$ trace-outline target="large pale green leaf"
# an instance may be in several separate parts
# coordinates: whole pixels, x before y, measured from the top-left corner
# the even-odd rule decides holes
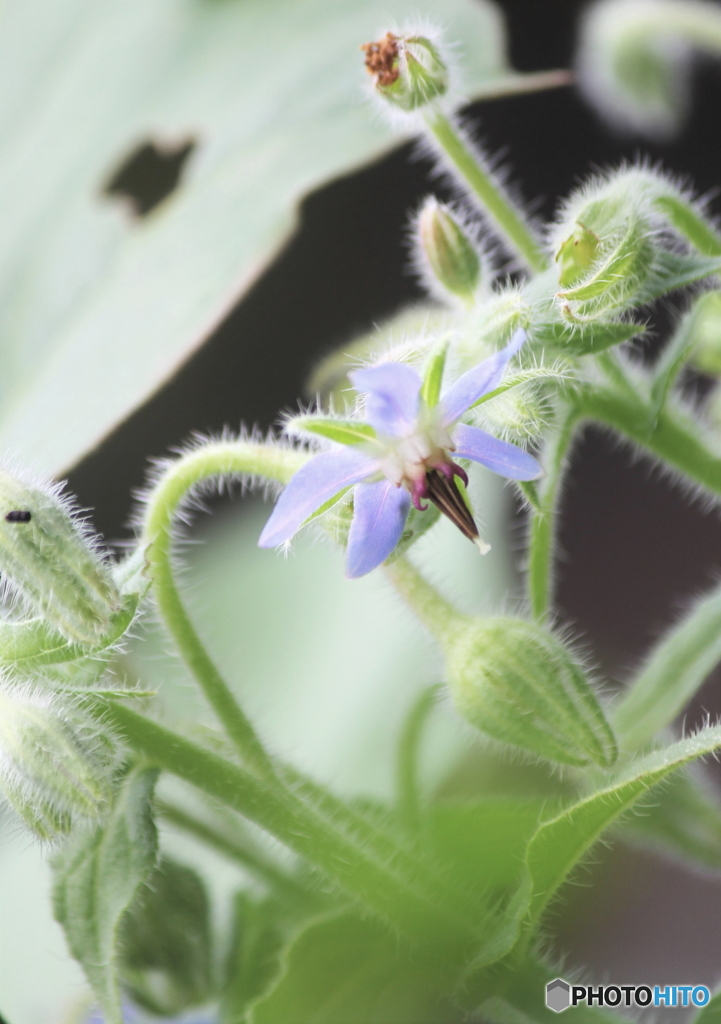
[[[705,729],[666,748],[654,752],[634,762],[605,785],[541,825],[528,845],[527,866],[532,881],[533,893],[530,908],[531,920],[537,920],[559,887],[594,843],[624,812],[628,810],[646,793],[678,769],[702,756],[712,753],[721,746],[721,725]]]
[[[284,972],[276,986],[250,1012],[250,1024],[354,1024],[438,1024],[453,1019],[438,997],[438,990],[448,989],[447,969],[453,965],[429,964],[425,959],[412,959],[400,946],[398,938],[374,921],[364,920],[351,912],[313,924],[301,934],[288,952]]]
[[[507,908],[505,927],[480,952],[466,975],[464,999],[469,1007],[476,1007],[491,995],[496,985],[497,962],[507,956],[525,930],[535,935],[541,917],[558,890],[605,831],[655,786],[692,761],[716,751],[721,747],[721,726],[707,728],[664,749],[658,750],[629,764],[613,775],[596,790],[540,824],[528,843],[524,867],[516,895]]]
[[[633,843],[647,846],[694,867],[721,873],[721,805],[713,789],[703,777],[687,771],[680,772],[666,785],[653,794],[652,800],[641,813],[632,817],[623,826],[623,836]]]
[[[363,98],[365,75],[358,46],[392,23],[429,15],[443,20],[450,40],[459,40],[467,95],[491,94],[520,84],[505,62],[501,16],[488,0],[271,0],[8,0],[3,5],[0,44],[0,194],[4,197],[0,241],[0,450],[16,450],[43,471],[55,472],[73,463],[151,393],[197,347],[278,250],[293,228],[299,200],[318,185],[382,153],[396,138]],[[149,140],[166,147],[191,139],[196,144],[178,189],[144,219],[133,218],[124,204],[102,195],[104,187],[136,146]]]
[[[71,952],[81,964],[103,1008],[108,1024],[123,1024],[116,966],[116,943],[121,920],[141,885],[151,873],[157,853],[157,835],[150,811],[150,801],[157,774],[154,770],[139,770],[132,772],[124,782],[108,821],[77,835],[56,859],[53,899],[55,916],[64,929]]]

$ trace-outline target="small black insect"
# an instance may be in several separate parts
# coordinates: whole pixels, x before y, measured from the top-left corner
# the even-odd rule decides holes
[[[26,523],[31,521],[32,516],[30,511],[24,510],[14,510],[9,512],[5,516],[5,521],[12,523]]]

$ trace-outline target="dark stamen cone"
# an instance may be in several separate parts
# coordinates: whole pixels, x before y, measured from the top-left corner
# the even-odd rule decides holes
[[[425,480],[427,496],[443,514],[447,516],[469,540],[476,542],[480,536],[474,520],[457,487],[454,479],[450,479],[436,469],[430,469],[427,474]]]

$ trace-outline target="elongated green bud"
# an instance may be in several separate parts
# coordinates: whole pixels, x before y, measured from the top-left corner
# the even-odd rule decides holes
[[[16,684],[0,688],[0,791],[32,831],[41,839],[52,840],[68,829],[73,817],[98,818],[110,804],[113,746],[95,721],[86,715],[76,704],[37,687]]]
[[[431,285],[437,282],[444,291],[470,305],[479,286],[481,277],[481,264],[478,252],[448,207],[440,203],[433,197],[429,197],[425,202],[418,220],[418,232],[420,264],[429,271],[426,275]]]
[[[421,108],[447,92],[449,83],[448,70],[436,46],[427,38],[420,36],[397,36],[389,31],[381,41],[364,44],[361,48],[366,53],[365,63],[368,70],[374,77],[376,92],[390,103],[404,111],[410,112]]]
[[[715,377],[721,377],[721,292],[709,292],[698,301],[693,319],[693,339],[691,351],[691,362],[703,372]]]
[[[613,733],[583,669],[559,640],[540,626],[518,618],[499,617],[470,621],[454,628],[446,642],[448,684],[457,709],[473,725],[495,739],[523,748],[549,760],[582,767],[592,762],[605,767],[612,765],[618,755]]]
[[[68,505],[54,485],[30,484],[0,469],[0,572],[12,591],[32,610],[68,639],[83,644],[95,645],[112,630],[115,618],[123,607],[123,599],[89,533],[72,517]]]

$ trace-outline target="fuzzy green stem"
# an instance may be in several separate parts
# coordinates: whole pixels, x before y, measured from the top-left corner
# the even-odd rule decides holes
[[[578,395],[578,407],[582,416],[606,424],[640,445],[715,495],[721,495],[721,456],[708,448],[700,438],[698,428],[694,429],[694,424],[685,422],[677,411],[668,408],[660,410],[654,419],[653,406],[639,398],[602,388],[589,388]]]
[[[212,477],[244,474],[261,476],[286,483],[308,457],[302,452],[246,441],[222,442],[208,444],[188,453],[169,465],[148,496],[141,545],[145,550],[156,602],[179,653],[195,677],[226,731],[248,765],[266,776],[273,775],[273,766],[256,733],[199,638],[185,609],[175,582],[172,561],[173,526],[175,517],[187,496],[198,484]]]
[[[528,589],[532,613],[537,620],[542,621],[546,618],[552,601],[553,559],[556,537],[556,514],[560,491],[568,454],[579,418],[578,412],[574,409],[564,412],[558,428],[548,440],[544,461],[545,475],[539,508],[533,510],[530,523],[528,563]]]
[[[435,685],[424,689],[413,703],[404,723],[399,741],[396,766],[399,816],[408,833],[413,836],[417,835],[420,829],[421,815],[421,804],[418,774],[419,748],[425,725],[438,697],[439,687]]]
[[[651,653],[644,667],[632,682],[615,710],[614,725],[623,747],[627,750],[640,749],[653,739],[654,735],[672,722],[721,659],[721,588],[718,588],[697,602],[685,618],[663,638]]]
[[[288,873],[244,845],[241,841],[218,828],[190,814],[183,809],[166,801],[156,800],[155,805],[157,811],[164,820],[192,836],[231,860],[239,864],[251,873],[277,890],[284,891],[296,898],[310,899],[312,894]]]
[[[438,147],[479,203],[481,208],[513,251],[532,272],[544,271],[548,265],[546,257],[527,223],[493,178],[487,168],[483,166],[454,123],[436,108],[432,107],[424,115],[425,124]]]
[[[467,621],[422,575],[404,554],[386,566],[386,573],[398,592],[406,601],[437,640],[444,644]]]
[[[107,702],[103,708],[103,720],[117,731],[128,745],[154,765],[175,774],[254,822],[315,866],[337,885],[372,911],[410,936],[461,948],[477,939],[479,923],[454,913],[431,893],[406,881],[389,865],[382,865],[356,842],[330,827],[316,812],[286,788],[258,777],[119,704]]]

